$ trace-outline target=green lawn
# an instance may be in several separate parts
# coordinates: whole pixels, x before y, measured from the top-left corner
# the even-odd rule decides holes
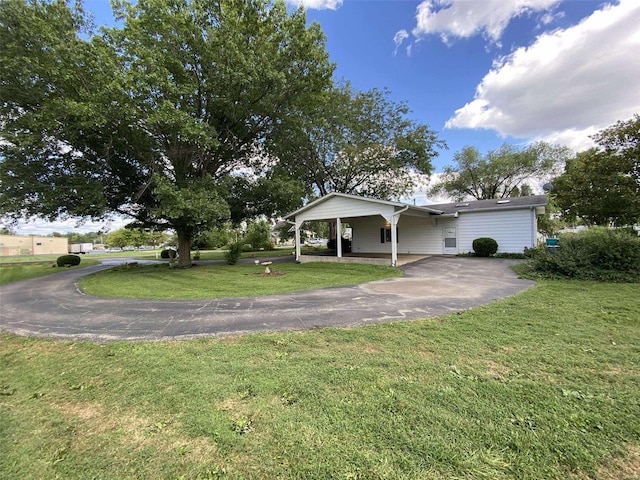
[[[0,263],[0,285],[36,277],[57,273],[68,269],[68,267],[59,268],[55,266],[55,259],[48,261],[37,261],[26,264],[20,264]],[[82,259],[80,265],[75,267],[69,267],[75,269],[97,264],[101,262],[94,259]]]
[[[519,295],[476,309],[433,319],[342,329],[323,329],[176,342],[90,344],[0,336],[0,479],[82,478],[119,479],[177,478],[286,479],[601,479],[638,479],[640,460],[640,284],[611,284],[546,280]]]
[[[128,267],[119,267],[100,272],[82,279],[78,284],[86,293],[94,295],[136,298],[167,299],[184,299],[217,298],[266,295],[314,289],[332,286],[362,283],[401,275],[402,271],[397,268],[373,265],[322,263],[275,263],[270,265],[271,275],[265,275],[265,266],[252,264],[222,265],[207,265],[184,269],[169,269],[167,265]]]

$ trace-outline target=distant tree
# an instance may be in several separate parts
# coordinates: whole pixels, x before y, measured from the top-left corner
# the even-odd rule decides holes
[[[574,158],[568,161],[564,173],[553,180],[553,193],[565,219],[570,220],[578,218],[591,225],[628,225],[640,222],[640,115],[636,115],[627,121],[620,121],[593,136],[598,147],[577,154]]]
[[[79,4],[57,0],[4,0],[0,2],[0,126],[1,130],[0,213],[18,217],[33,215],[54,219],[62,215],[97,217],[116,211],[134,219],[137,227],[171,229],[177,233],[181,266],[189,266],[192,238],[230,215],[220,180],[234,172],[250,169],[261,152],[278,144],[289,133],[279,126],[314,103],[314,98],[330,86],[333,70],[324,47],[325,38],[318,24],[307,24],[303,8],[289,12],[284,1],[255,0],[141,1],[116,0],[116,16],[121,26],[92,33],[89,20]]]
[[[437,134],[426,125],[415,122],[409,118],[409,109],[406,104],[391,101],[389,92],[376,89],[363,92],[355,91],[348,83],[327,91],[322,100],[315,104],[313,109],[288,118],[283,126],[293,133],[279,145],[278,155],[281,161],[274,170],[274,177],[300,179],[306,187],[307,196],[325,195],[331,192],[354,194],[383,199],[397,199],[413,191],[416,184],[417,175],[429,175],[432,170],[432,159],[438,155],[437,149],[446,147],[445,142],[437,138]]]
[[[263,219],[249,223],[247,227],[247,231],[242,241],[247,244],[251,244],[254,250],[263,249],[273,249],[273,244],[271,236],[271,224]]]
[[[454,154],[455,165],[446,166],[439,181],[431,189],[432,194],[445,194],[458,200],[473,198],[478,200],[528,195],[532,193],[530,181],[548,176],[556,171],[569,155],[567,148],[539,142],[520,150],[506,143],[498,149],[492,150],[484,158],[475,147],[468,146]]]

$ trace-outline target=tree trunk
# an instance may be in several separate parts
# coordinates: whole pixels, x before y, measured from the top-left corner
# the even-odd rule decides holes
[[[178,232],[178,266],[182,268],[187,268],[191,267],[191,237],[185,235]]]

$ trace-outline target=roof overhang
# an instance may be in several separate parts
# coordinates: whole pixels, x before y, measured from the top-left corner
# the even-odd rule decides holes
[[[331,200],[338,198],[360,202],[365,202],[374,208],[379,205],[381,211],[388,212],[392,210],[395,215],[399,213],[405,215],[427,217],[434,215],[440,215],[445,212],[434,208],[418,206],[396,202],[334,192],[319,198],[311,202],[297,210],[286,215],[283,219],[294,219],[301,214],[308,213],[314,209]],[[347,210],[343,212],[344,218],[357,216]],[[326,220],[334,218],[330,217],[328,218],[318,218],[314,220]]]

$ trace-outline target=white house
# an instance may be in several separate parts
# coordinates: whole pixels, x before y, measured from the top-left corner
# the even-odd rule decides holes
[[[284,217],[295,224],[296,244],[296,258],[299,262],[312,260],[301,255],[300,246],[300,230],[306,221],[326,221],[336,225],[336,231],[340,233],[342,225],[349,224],[352,230],[351,255],[388,254],[392,265],[396,265],[398,254],[455,254],[472,252],[472,240],[481,237],[491,237],[498,242],[498,253],[519,253],[536,246],[537,216],[544,214],[548,202],[545,195],[450,203],[424,206],[411,205],[338,193],[331,193],[312,202]],[[337,242],[337,259],[343,258],[341,242]]]

